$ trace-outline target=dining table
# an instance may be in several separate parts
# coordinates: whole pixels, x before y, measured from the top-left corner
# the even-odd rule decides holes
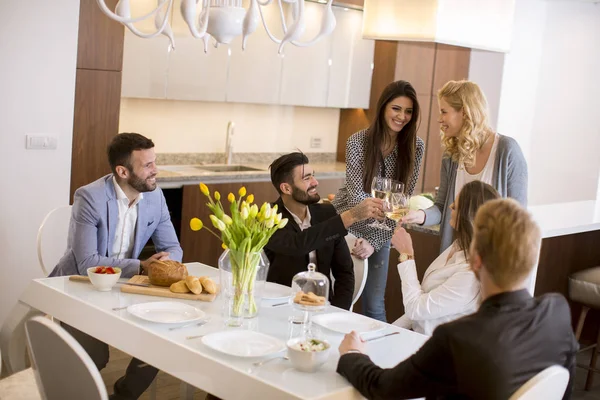
[[[122,292],[120,283],[108,291],[98,291],[90,283],[73,281],[66,277],[33,279],[19,299],[21,303],[45,313],[165,372],[192,386],[227,400],[256,398],[277,399],[359,399],[363,397],[336,370],[339,357],[338,347],[344,337],[343,333],[312,323],[312,334],[329,342],[331,346],[328,359],[320,369],[312,373],[297,371],[285,357],[285,344],[288,340],[303,334],[303,328],[295,323],[301,313],[284,299],[262,299],[257,317],[243,320],[241,327],[228,327],[226,298],[222,293],[212,302],[163,298]],[[429,337],[402,328],[372,320],[373,324],[379,324],[377,331],[362,332],[363,339],[375,338],[393,332],[398,333],[366,342],[366,351],[375,363],[384,368],[392,367],[415,353]],[[250,357],[228,354],[206,344],[203,338],[224,335],[232,331],[243,334],[252,331],[274,338],[284,344],[280,352],[259,357]],[[205,324],[171,329],[179,325],[148,321],[128,312],[128,306],[166,300],[187,304],[203,311]],[[219,269],[199,263],[187,263],[188,274],[196,276],[208,276],[219,282]],[[319,315],[344,312],[343,317],[353,318],[351,312],[330,306]],[[258,366],[259,361],[268,361]]]

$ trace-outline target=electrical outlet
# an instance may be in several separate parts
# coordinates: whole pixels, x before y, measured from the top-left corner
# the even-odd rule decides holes
[[[321,148],[322,142],[320,137],[311,137],[310,140],[310,148]]]
[[[38,136],[26,135],[26,149],[56,150],[57,146],[57,138],[52,136]]]

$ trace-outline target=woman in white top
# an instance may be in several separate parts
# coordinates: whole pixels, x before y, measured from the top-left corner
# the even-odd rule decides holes
[[[426,210],[411,211],[402,219],[402,223],[414,223],[426,225],[440,224],[441,247],[440,252],[444,251],[452,242],[452,228],[449,224],[450,216],[447,210],[463,186],[470,181],[479,180],[493,186],[502,197],[512,197],[526,207],[528,176],[527,165],[517,141],[493,131],[488,122],[488,108],[485,96],[477,84],[469,81],[448,81],[438,92],[438,101],[440,109],[440,116],[438,121],[441,125],[442,141],[445,151],[442,163],[439,189],[434,205]]]
[[[393,324],[425,334],[429,336],[438,325],[472,313],[479,307],[480,297],[480,283],[469,265],[468,255],[473,233],[473,221],[479,207],[487,201],[501,197],[492,186],[477,180],[465,184],[456,200],[450,207],[451,212],[450,223],[455,233],[455,241],[441,254],[436,258],[425,272],[422,283],[418,282],[411,237],[403,228],[399,228],[390,241],[400,254],[398,270],[402,283],[402,291],[405,314]]]

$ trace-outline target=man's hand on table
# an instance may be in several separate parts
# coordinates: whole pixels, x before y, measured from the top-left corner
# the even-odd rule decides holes
[[[352,350],[357,351],[364,354],[366,349],[366,347],[359,335],[356,331],[352,331],[350,334],[346,334],[344,338],[339,347],[340,357],[346,354]]]
[[[160,252],[153,255],[147,259],[143,261],[140,261],[140,265],[145,273],[147,273],[148,268],[150,264],[154,261],[162,261],[169,260],[169,252]]]

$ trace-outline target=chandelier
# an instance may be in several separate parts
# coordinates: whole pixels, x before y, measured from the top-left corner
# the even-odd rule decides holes
[[[191,34],[194,38],[203,39],[205,52],[207,51],[209,38],[213,37],[217,44],[228,44],[236,37],[242,35],[242,49],[245,49],[248,36],[255,32],[261,20],[270,39],[279,45],[278,51],[281,55],[285,43],[289,43],[300,47],[311,46],[323,37],[332,33],[336,25],[336,21],[332,9],[332,0],[328,0],[322,12],[319,32],[310,40],[303,42],[299,41],[305,31],[306,25],[305,0],[250,0],[247,9],[243,7],[242,0],[180,0],[180,6],[181,15]],[[171,50],[175,48],[175,41],[173,31],[169,21],[174,7],[174,2],[179,0],[156,0],[156,7],[143,15],[135,17],[131,16],[130,0],[119,0],[114,11],[110,10],[106,4],[106,0],[96,0],[100,8],[109,18],[121,23],[136,35],[142,38],[152,38],[162,34],[169,38]],[[283,38],[277,38],[269,29],[262,8],[270,6],[279,8],[279,17],[283,34]],[[144,33],[135,27],[134,23],[147,20],[154,18],[154,32]],[[291,18],[286,18],[287,13]]]

